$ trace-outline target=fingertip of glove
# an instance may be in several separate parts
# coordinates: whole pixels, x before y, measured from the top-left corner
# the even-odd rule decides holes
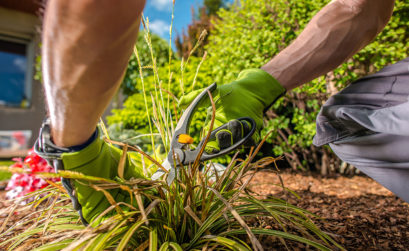
[[[188,105],[189,104],[186,100],[186,98],[187,97],[183,96],[178,100],[178,107],[182,109],[185,109]]]
[[[215,141],[209,141],[206,146],[205,149],[206,153],[211,154],[212,154],[216,153],[220,151],[220,148],[217,142]]]
[[[203,89],[197,89],[199,90],[195,90],[181,96],[178,102],[178,106],[183,109],[187,108],[190,104],[196,97],[197,95],[203,91]]]

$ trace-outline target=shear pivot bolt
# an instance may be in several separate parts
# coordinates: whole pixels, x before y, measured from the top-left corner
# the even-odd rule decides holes
[[[180,134],[178,138],[178,142],[182,144],[192,144],[194,140],[193,139],[190,135],[184,134]]]

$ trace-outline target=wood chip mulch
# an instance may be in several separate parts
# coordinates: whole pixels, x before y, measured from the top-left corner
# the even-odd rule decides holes
[[[251,183],[251,189],[263,196],[272,196],[284,199],[292,204],[310,211],[325,219],[323,220],[315,220],[316,224],[323,230],[330,234],[340,244],[347,250],[409,250],[409,205],[395,196],[389,191],[368,177],[362,176],[355,176],[351,178],[340,176],[332,178],[323,178],[316,174],[303,174],[299,172],[285,171],[280,174],[285,186],[299,194],[300,200],[288,192],[283,192],[278,176],[274,171],[266,169],[257,172]],[[286,250],[275,240],[267,237],[261,240],[266,250]],[[0,191],[0,211],[9,205],[4,199],[5,191]],[[9,227],[24,216],[18,214],[12,216],[6,227]],[[304,250],[308,248],[299,244],[289,244],[290,250]],[[1,226],[7,216],[3,211],[0,215]]]
[[[289,203],[308,210],[325,219],[324,221],[316,221],[317,225],[323,230],[331,234],[336,241],[348,250],[409,250],[409,205],[373,180],[365,176],[344,177],[339,175],[333,178],[324,178],[316,174],[303,174],[299,172],[284,171],[280,175],[286,187],[294,191],[299,195],[300,199],[288,192],[283,192],[282,188],[278,186],[280,182],[276,172],[269,170],[258,171],[251,182],[252,190],[264,196],[273,196],[288,200]],[[273,251],[281,248],[266,240],[262,242],[268,249],[269,245]],[[291,246],[292,250],[302,250],[306,247],[296,246]]]

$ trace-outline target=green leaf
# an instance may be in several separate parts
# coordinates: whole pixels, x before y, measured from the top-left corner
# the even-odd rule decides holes
[[[56,243],[49,243],[37,248],[36,248],[31,251],[56,251],[61,250],[69,245],[73,240],[74,239],[69,239],[61,241],[60,241]]]
[[[144,221],[140,221],[138,222],[132,224],[132,225],[123,236],[117,247],[117,250],[124,250],[127,246],[129,241],[134,234],[137,229],[144,223]]]
[[[206,236],[202,238],[204,239],[202,240],[208,241],[212,241],[217,243],[223,246],[230,248],[234,250],[241,251],[249,251],[252,249],[249,249],[238,242],[234,240],[225,237],[217,236]],[[245,231],[244,232],[245,234]]]
[[[159,250],[160,251],[167,251],[172,250],[169,248],[171,248],[175,251],[183,251],[183,250],[180,245],[174,242],[166,242],[164,243],[163,243]]]
[[[331,251],[331,249],[321,244],[307,239],[293,234],[287,233],[280,231],[268,229],[252,229],[253,233],[256,234],[270,235],[296,241],[309,245],[310,245],[320,250],[325,251]],[[245,234],[245,230],[233,230],[223,233],[223,235],[230,235]],[[344,250],[343,247],[342,250]]]
[[[156,251],[158,246],[158,239],[157,230],[156,228],[152,228],[154,229],[150,230],[149,239],[149,251]]]

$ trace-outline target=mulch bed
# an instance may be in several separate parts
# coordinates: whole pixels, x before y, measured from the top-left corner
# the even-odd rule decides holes
[[[329,178],[323,178],[316,174],[303,174],[299,172],[285,171],[280,174],[285,186],[299,194],[300,200],[288,192],[283,192],[283,189],[276,185],[281,184],[275,171],[265,169],[257,172],[251,183],[252,189],[263,196],[273,196],[288,200],[292,204],[308,210],[325,219],[321,221],[316,221],[317,225],[323,230],[331,234],[335,240],[348,250],[409,250],[409,205],[368,177],[362,176],[355,176],[351,178],[340,176]],[[264,237],[261,241],[267,250],[284,250],[283,246],[269,237]],[[0,213],[8,204],[5,200],[5,192],[0,190]],[[293,243],[289,243],[290,250],[306,250],[305,246]],[[12,216],[6,227],[25,216],[17,214]],[[0,216],[0,227],[7,215],[3,212]]]
[[[324,221],[316,221],[317,225],[325,231],[331,233],[335,240],[348,250],[409,250],[409,205],[368,177],[362,176],[355,176],[351,178],[339,176],[332,178],[323,178],[319,175],[315,174],[304,175],[298,172],[286,171],[280,174],[285,186],[299,194],[300,200],[288,192],[283,192],[283,189],[276,185],[281,183],[276,173],[270,170],[262,170],[257,173],[252,181],[252,189],[264,196],[273,196],[288,200],[289,203],[308,210],[325,219]],[[276,250],[282,248],[268,239],[262,242],[267,247]],[[297,245],[291,246],[291,250],[297,249]],[[306,249],[299,245],[299,250]]]

